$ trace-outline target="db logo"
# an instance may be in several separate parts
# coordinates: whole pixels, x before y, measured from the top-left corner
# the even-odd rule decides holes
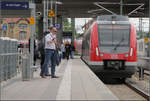
[[[110,56],[112,57],[110,58],[114,59],[118,59],[118,55],[116,54],[114,54]]]

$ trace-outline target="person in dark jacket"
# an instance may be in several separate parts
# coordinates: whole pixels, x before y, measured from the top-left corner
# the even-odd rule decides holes
[[[71,48],[69,42],[67,42],[65,46],[66,54],[67,60],[69,60],[69,54],[70,56]]]
[[[61,50],[62,58],[65,59],[65,53],[66,49],[65,51],[65,46],[63,42],[61,45]]]
[[[43,38],[39,41],[38,48],[39,51],[41,56],[41,61],[40,66],[42,69],[42,65],[44,64],[45,53],[44,55],[45,52],[44,50],[45,44],[45,37],[49,32],[50,31],[46,31],[42,34],[44,34]]]
[[[71,46],[71,58],[74,59],[74,56],[75,48],[73,44]]]
[[[36,63],[36,61],[38,57],[38,51],[36,45],[35,38],[34,41],[34,50],[33,51],[34,55],[33,53],[34,57],[34,61],[33,65],[37,64]],[[30,52],[30,38],[29,40],[29,54]]]
[[[38,48],[38,49],[40,53],[41,58],[40,56],[41,61],[40,64],[40,68],[42,68],[42,64],[43,66],[45,56],[44,51],[44,39],[40,40],[39,39]]]

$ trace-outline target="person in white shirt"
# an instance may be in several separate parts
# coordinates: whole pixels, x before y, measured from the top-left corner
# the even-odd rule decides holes
[[[42,69],[40,75],[43,79],[44,78],[46,77],[49,64],[49,61],[51,61],[51,77],[54,78],[59,78],[55,75],[55,71],[56,59],[55,55],[56,53],[56,35],[57,29],[56,28],[52,26],[52,27],[49,28],[50,32],[50,33],[45,36],[45,58],[44,63],[42,67]]]

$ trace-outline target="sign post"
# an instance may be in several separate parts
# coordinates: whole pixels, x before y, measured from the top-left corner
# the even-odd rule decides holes
[[[31,12],[30,25],[31,30],[30,39],[30,76],[31,78],[30,79],[34,78],[31,76],[33,76],[32,72],[33,74],[32,69],[33,65],[34,53],[33,54],[34,50],[34,41],[35,27],[35,4],[30,3],[32,4],[30,4],[31,8]]]
[[[35,24],[35,19],[36,18],[32,17],[28,20],[30,20],[30,24]]]
[[[4,10],[28,10],[29,8],[29,2],[18,2],[6,1],[2,1],[1,3],[0,1],[1,5],[1,9]]]
[[[48,17],[55,17],[55,14],[53,10],[50,10],[49,15],[48,13]]]
[[[146,43],[150,42],[149,41],[148,37],[145,37],[144,42]]]
[[[72,44],[74,45],[75,33],[75,18],[71,18],[71,22],[72,32]]]
[[[61,25],[59,24],[53,24],[54,28],[55,26],[57,30],[61,29]]]
[[[19,16],[20,17],[24,17],[22,18],[26,17],[30,17],[30,12],[31,12],[29,8],[29,1],[25,0],[27,1],[24,0],[24,1],[17,0],[19,1],[15,0],[0,0],[1,1],[0,4],[0,15],[1,17],[0,18],[17,18]]]

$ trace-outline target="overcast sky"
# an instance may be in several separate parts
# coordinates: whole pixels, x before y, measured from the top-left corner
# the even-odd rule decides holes
[[[149,30],[149,19],[147,18],[143,18],[142,21],[143,26],[143,30],[144,32],[148,32]],[[136,28],[138,31],[139,29],[139,19],[137,18],[130,18],[130,22],[132,22]]]
[[[90,18],[76,18],[75,23],[77,32],[79,33],[83,33],[82,29],[81,28],[85,23],[86,22],[87,24],[88,20],[92,19]],[[147,18],[143,18],[143,31],[144,31],[148,32],[149,30],[149,19]],[[130,22],[133,23],[137,30],[139,29],[139,19],[137,18],[130,18]]]
[[[83,33],[82,26],[90,20],[92,18],[76,18],[75,20],[75,24],[77,32],[79,33]]]

